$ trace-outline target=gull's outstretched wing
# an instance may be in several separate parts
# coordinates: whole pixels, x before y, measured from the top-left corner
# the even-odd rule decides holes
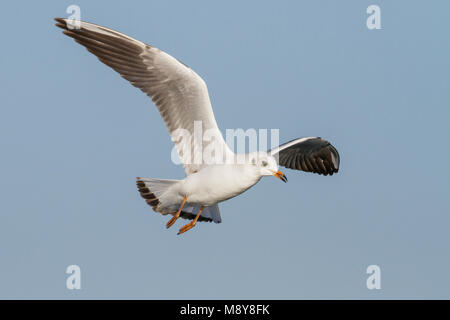
[[[210,152],[214,156],[214,150],[225,156],[232,151],[227,146],[218,128],[212,109],[206,84],[194,71],[173,57],[158,49],[120,33],[101,26],[81,21],[69,22],[68,19],[56,18],[57,26],[64,29],[63,33],[73,38],[90,52],[97,56],[100,61],[114,69],[134,86],[140,89],[150,97],[156,105],[164,121],[173,140],[180,158],[188,175],[199,170],[205,163],[203,154],[207,145]],[[208,132],[211,142],[205,142],[202,136],[194,138],[194,125],[195,121],[199,132]]]
[[[272,156],[278,157],[278,164],[287,168],[326,175],[332,175],[338,172],[339,168],[340,159],[338,151],[327,141],[319,137],[308,137],[293,140],[269,151]]]

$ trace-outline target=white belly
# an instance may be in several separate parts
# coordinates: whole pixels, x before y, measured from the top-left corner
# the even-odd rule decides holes
[[[181,187],[180,192],[186,196],[188,203],[193,204],[209,206],[227,200],[240,194],[248,189],[260,180],[260,176],[252,171],[246,170],[244,166],[228,165],[218,165],[204,168],[198,172],[187,177]]]

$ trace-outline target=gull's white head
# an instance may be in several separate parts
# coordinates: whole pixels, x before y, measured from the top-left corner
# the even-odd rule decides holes
[[[256,167],[259,172],[260,176],[270,176],[272,175],[278,178],[284,182],[287,182],[287,178],[278,168],[278,164],[275,158],[269,154],[264,152],[257,152],[250,154],[250,160],[252,165]]]

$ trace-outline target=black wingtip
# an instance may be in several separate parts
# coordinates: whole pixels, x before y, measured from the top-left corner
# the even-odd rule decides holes
[[[66,21],[62,18],[54,18],[54,19],[57,23],[54,25],[62,29],[68,30],[67,29],[67,25]]]

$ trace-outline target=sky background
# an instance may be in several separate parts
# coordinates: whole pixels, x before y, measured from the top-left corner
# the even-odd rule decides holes
[[[10,1],[2,4],[2,18],[0,148],[0,298],[89,299],[93,298],[180,299],[248,298],[263,299],[333,299],[450,298],[450,221],[449,118],[450,80],[450,2],[446,1],[205,1],[140,1],[112,4],[108,1],[50,1],[40,2]],[[290,181],[285,184],[274,178],[265,178],[245,194],[221,204],[222,224],[201,223],[181,237],[175,234],[185,219],[167,231],[165,224],[169,218],[153,212],[137,193],[135,176],[182,179],[185,170],[169,161],[172,144],[153,102],[55,27],[53,17],[67,17],[66,8],[73,3],[81,7],[81,19],[109,27],[164,50],[189,65],[207,82],[219,129],[279,128],[281,142],[303,136],[321,136],[331,141],[341,153],[340,174],[327,177],[284,169]],[[73,264],[80,265],[82,290],[66,289],[66,267]],[[374,263],[381,268],[381,290],[366,289],[366,268]],[[372,4],[380,5],[382,30],[368,30],[366,8]]]

